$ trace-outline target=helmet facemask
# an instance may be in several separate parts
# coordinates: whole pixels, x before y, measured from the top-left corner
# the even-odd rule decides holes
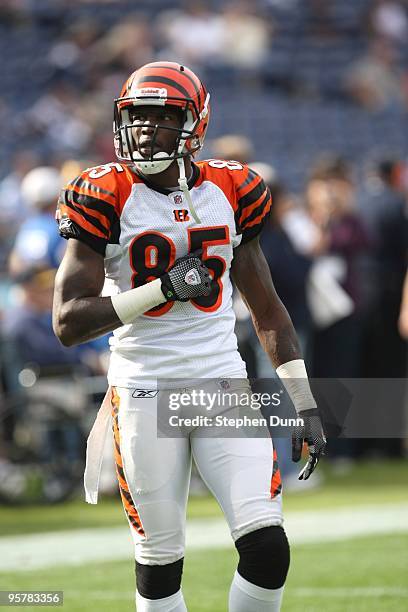
[[[201,148],[203,139],[197,133],[201,123],[207,114],[209,94],[203,109],[200,114],[193,99],[183,98],[174,98],[155,95],[151,97],[144,95],[115,99],[114,112],[114,138],[116,154],[120,160],[133,162],[139,170],[145,174],[153,174],[162,172],[168,168],[173,161],[192,155]],[[145,127],[153,128],[150,123],[139,123],[136,127],[131,119],[129,109],[144,106],[167,106],[173,109],[176,108],[182,111],[181,125],[179,128],[160,124],[155,124],[150,147],[150,156],[146,157],[139,152],[134,136],[134,128],[141,129]],[[170,130],[177,133],[175,140],[174,150],[170,153],[163,151],[154,153],[158,130]],[[203,130],[204,134],[206,125]]]

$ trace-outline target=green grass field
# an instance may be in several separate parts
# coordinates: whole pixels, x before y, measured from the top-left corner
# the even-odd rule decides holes
[[[333,544],[299,546],[292,548],[292,562],[284,600],[283,612],[318,612],[402,612],[408,609],[407,567],[408,563],[408,535],[356,539]],[[0,576],[2,589],[64,590],[64,610],[71,612],[128,612],[133,610],[134,586],[133,563],[125,562],[95,564],[76,567],[6,574]],[[219,550],[188,553],[186,557],[183,588],[189,612],[226,612],[227,594],[236,563],[236,554],[232,551]],[[34,610],[39,608],[26,607],[21,610]]]
[[[408,533],[402,533],[355,538],[329,543],[317,543],[292,546],[292,560],[282,612],[402,612],[408,609]],[[134,610],[134,582],[133,561],[129,561],[80,565],[73,567],[57,567],[40,570],[0,573],[0,590],[63,590],[65,601],[63,609],[69,612],[122,612]],[[285,511],[326,509],[375,503],[381,513],[381,503],[408,501],[408,462],[366,462],[357,466],[343,476],[333,474],[328,466],[320,466],[325,479],[322,488],[306,493],[287,495],[285,501]],[[88,527],[115,526],[125,522],[120,504],[116,500],[106,499],[96,506],[89,506],[79,500],[56,507],[0,508],[0,522],[2,535],[7,535]],[[189,612],[226,612],[229,585],[236,566],[236,554],[232,547],[228,550],[187,551],[183,587]],[[220,515],[219,508],[210,497],[191,499],[189,506],[189,516],[193,518],[216,517]],[[34,610],[39,608],[24,607],[13,609]]]

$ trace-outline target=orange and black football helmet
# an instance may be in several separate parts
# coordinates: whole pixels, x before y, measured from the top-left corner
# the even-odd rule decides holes
[[[145,174],[162,172],[175,160],[179,160],[200,150],[203,145],[210,115],[209,94],[199,78],[188,68],[177,63],[169,62],[154,62],[145,65],[131,74],[122,88],[121,95],[114,103],[114,140],[116,154],[119,160],[132,162]],[[142,156],[139,152],[132,134],[133,125],[129,111],[133,108],[146,105],[172,106],[181,110],[183,114],[180,128],[169,127],[162,125],[156,125],[153,135],[150,157]],[[172,153],[160,152],[153,154],[154,144],[158,129],[169,129],[178,131],[175,147]]]

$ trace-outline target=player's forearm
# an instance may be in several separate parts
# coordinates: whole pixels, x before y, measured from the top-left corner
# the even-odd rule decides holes
[[[302,358],[295,330],[288,314],[282,304],[282,309],[275,309],[274,318],[268,317],[262,322],[254,322],[262,346],[268,355],[296,410],[300,414],[316,408],[316,403],[311,390],[304,362]]]
[[[146,284],[115,295],[111,297],[78,297],[60,304],[58,300],[58,293],[56,293],[54,308],[54,331],[64,345],[69,346],[89,340],[109,332],[122,325],[132,323],[141,315],[148,310],[166,301],[162,289],[162,279],[157,279]]]
[[[262,346],[275,368],[283,364],[296,359],[301,359],[302,357],[296,333],[291,320],[283,304],[281,308],[268,309],[264,314],[253,319],[255,328],[259,339]]]
[[[65,303],[58,308],[54,307],[53,318],[53,327],[56,335],[64,346],[72,346],[95,338],[105,334],[123,325],[114,308],[110,297],[85,297],[73,299]]]

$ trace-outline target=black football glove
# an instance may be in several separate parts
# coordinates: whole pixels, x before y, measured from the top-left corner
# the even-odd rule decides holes
[[[326,444],[326,440],[318,410],[314,409],[299,411],[298,416],[303,419],[304,426],[295,426],[292,435],[292,461],[297,462],[300,460],[304,441],[307,443],[309,451],[309,457],[306,464],[299,474],[299,480],[307,480],[314,470],[320,458],[324,453]]]
[[[161,289],[167,301],[178,301],[187,302],[192,298],[209,295],[211,291],[211,278],[209,270],[194,252],[177,260],[173,266],[167,273],[160,277],[162,282]]]

